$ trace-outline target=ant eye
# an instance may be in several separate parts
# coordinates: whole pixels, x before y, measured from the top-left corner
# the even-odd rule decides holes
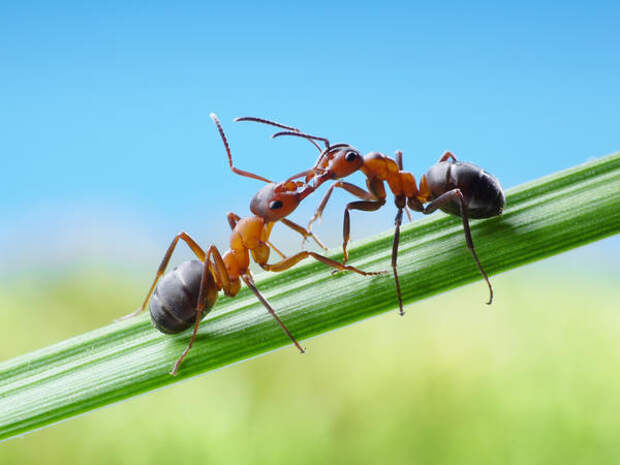
[[[346,154],[345,158],[348,162],[352,162],[356,160],[357,156],[358,156],[356,152],[351,151]]]
[[[269,204],[269,208],[273,210],[275,210],[281,208],[283,205],[282,201],[278,200],[277,201],[273,201]]]

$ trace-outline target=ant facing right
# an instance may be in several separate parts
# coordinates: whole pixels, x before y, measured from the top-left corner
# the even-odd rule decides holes
[[[331,185],[306,228],[311,231],[312,222],[320,218],[334,189],[340,188],[361,199],[346,204],[343,223],[343,242],[344,264],[348,259],[347,245],[350,235],[350,210],[376,211],[386,203],[385,181],[394,195],[394,201],[397,208],[391,263],[394,275],[400,313],[404,315],[401,291],[397,270],[397,259],[403,210],[412,218],[407,208],[428,215],[439,209],[449,214],[461,217],[467,246],[489,290],[489,305],[493,299],[493,288],[475,250],[469,224],[469,218],[480,219],[498,216],[502,213],[505,203],[505,196],[498,179],[475,164],[460,161],[448,151],[422,176],[418,187],[412,173],[403,170],[402,152],[396,152],[396,160],[379,152],[371,152],[364,156],[355,148],[347,144],[330,145],[328,139],[303,133],[297,130],[278,132],[271,137],[293,136],[324,143],[326,148],[321,152],[313,168],[294,175],[289,180],[303,178],[316,189],[327,180],[338,180]],[[340,180],[360,169],[366,177],[367,190]],[[251,117],[242,117],[235,121],[252,121],[278,126],[278,123]]]

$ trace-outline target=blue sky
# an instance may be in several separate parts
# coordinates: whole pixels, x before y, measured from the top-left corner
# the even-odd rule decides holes
[[[232,122],[234,116],[255,115],[290,123],[336,142],[349,142],[364,152],[404,150],[406,167],[419,177],[446,149],[493,172],[505,188],[620,149],[620,5],[616,2],[521,2],[508,5],[495,3],[315,2],[302,4],[183,2],[113,2],[88,4],[80,2],[3,2],[0,8],[0,125],[3,129],[0,141],[0,250],[6,263],[53,250],[52,257],[71,260],[77,255],[146,257],[163,247],[180,228],[191,232],[204,243],[226,244],[226,211],[247,215],[249,199],[262,186],[259,182],[234,176],[228,169],[223,148],[208,114],[213,111],[222,118],[237,166],[279,180],[312,164],[316,155],[311,145],[299,140],[270,140],[268,128]],[[388,207],[380,213],[354,219],[355,238],[391,227],[393,211]],[[344,194],[336,199],[321,230],[337,246]],[[318,198],[303,207],[293,218],[305,224]],[[36,246],[14,245],[19,236]]]

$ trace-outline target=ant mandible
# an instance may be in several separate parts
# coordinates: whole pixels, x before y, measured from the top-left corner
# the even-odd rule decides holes
[[[397,210],[391,262],[396,286],[400,314],[404,315],[401,291],[397,269],[397,259],[403,210],[411,217],[407,207],[427,215],[438,209],[462,218],[466,243],[479,270],[489,289],[489,305],[493,299],[493,287],[476,253],[469,225],[469,218],[488,218],[500,215],[505,203],[504,193],[498,180],[475,164],[458,161],[452,153],[447,152],[422,176],[418,187],[412,173],[403,170],[402,152],[396,152],[396,160],[378,152],[372,152],[362,157],[359,151],[347,144],[338,144],[331,146],[326,138],[289,130],[276,133],[271,137],[294,136],[325,143],[326,148],[321,153],[314,167],[291,177],[289,181],[302,177],[316,189],[324,182],[331,179],[339,179],[329,187],[306,230],[311,231],[312,223],[320,218],[334,189],[340,187],[361,200],[348,203],[345,208],[343,224],[343,264],[348,260],[347,246],[350,235],[350,210],[376,211],[386,203],[385,181],[394,195],[394,200]],[[348,167],[358,166],[366,178],[367,190],[340,180],[355,171],[343,169],[343,157],[332,157],[343,152],[353,163]],[[244,120],[265,121],[245,117]]]
[[[234,167],[228,142],[217,116],[212,113],[211,117],[215,123],[226,150],[230,168],[236,174],[268,183],[252,198],[250,209],[254,216],[243,218],[233,213],[228,213],[228,221],[232,230],[229,250],[222,255],[215,245],[210,245],[206,252],[186,232],[181,232],[174,237],[163,258],[153,282],[141,307],[127,317],[133,316],[145,310],[147,304],[151,299],[150,312],[154,325],[163,333],[177,333],[194,326],[193,332],[188,345],[173,367],[171,374],[176,375],[181,364],[193,345],[202,318],[215,305],[220,289],[228,296],[233,297],[239,292],[242,280],[266,308],[300,352],[304,350],[276,313],[274,309],[257,288],[249,268],[251,255],[254,261],[265,271],[279,272],[290,268],[309,256],[340,271],[352,271],[365,276],[380,274],[384,272],[366,272],[311,251],[304,250],[286,258],[269,240],[273,226],[278,220],[305,238],[312,237],[320,246],[325,248],[313,233],[285,217],[293,212],[302,200],[314,191],[314,187],[302,182],[289,180],[275,183],[259,175]],[[179,239],[183,240],[200,261],[193,260],[184,262],[162,278]],[[272,247],[283,259],[275,264],[267,264]],[[295,130],[287,126],[279,125],[290,130]]]

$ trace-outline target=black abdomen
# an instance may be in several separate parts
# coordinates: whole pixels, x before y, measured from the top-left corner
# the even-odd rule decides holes
[[[444,161],[433,166],[427,174],[427,179],[434,198],[444,193],[457,188],[462,191],[467,207],[467,213],[470,218],[487,218],[499,215],[503,210],[505,202],[505,197],[499,181],[493,176],[473,163]],[[460,208],[458,204],[448,203],[441,208],[444,212],[460,216]]]
[[[196,311],[203,268],[203,263],[197,260],[190,260],[182,263],[164,275],[159,282],[150,301],[150,312],[153,325],[161,332],[171,334],[180,332],[192,326],[196,320]],[[205,302],[205,308],[203,316],[211,309],[217,300],[218,290],[211,274],[209,272]]]

